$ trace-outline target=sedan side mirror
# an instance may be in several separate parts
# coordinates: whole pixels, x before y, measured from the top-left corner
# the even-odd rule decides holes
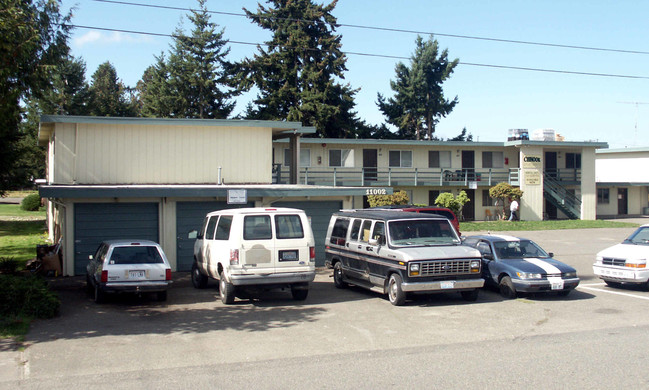
[[[552,252],[550,252],[548,253],[549,257],[553,258],[554,257],[554,253]]]
[[[197,230],[193,230],[188,233],[188,239],[196,239],[198,237],[198,233]]]
[[[93,255],[89,255],[88,258],[89,260],[93,260],[94,258],[94,256]]]

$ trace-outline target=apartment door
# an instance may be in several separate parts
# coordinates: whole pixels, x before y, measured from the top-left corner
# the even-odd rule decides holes
[[[555,152],[545,152],[545,172],[548,176],[553,178],[557,178],[557,172],[558,174],[557,167],[557,153]]]
[[[363,149],[363,173],[364,181],[367,182],[377,181],[377,164],[378,154],[377,149]]]
[[[462,216],[464,221],[471,221],[475,220],[475,189],[464,189],[470,201],[466,203],[463,207],[462,212]]]
[[[468,177],[468,180],[472,181],[476,179],[474,178],[475,158],[475,151],[462,151],[462,164],[463,176],[465,173]]]
[[[618,188],[618,196],[617,194],[618,202],[618,215],[624,215],[628,214],[628,193],[627,188]]]

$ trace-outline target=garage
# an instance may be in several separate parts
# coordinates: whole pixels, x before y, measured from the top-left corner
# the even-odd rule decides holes
[[[273,203],[273,207],[290,207],[304,210],[309,218],[310,218],[316,245],[316,266],[324,266],[325,258],[325,239],[328,226],[331,215],[342,208],[342,201],[296,201],[294,202],[277,202]]]
[[[93,255],[101,241],[112,239],[144,239],[159,242],[159,210],[158,203],[74,203],[74,271],[75,275],[85,274],[89,255]]]
[[[195,239],[188,239],[188,233],[193,230],[200,230],[205,216],[208,212],[237,207],[252,207],[252,204],[239,206],[229,205],[225,202],[221,202],[213,201],[209,202],[193,201],[177,202],[176,207],[176,227],[177,237],[176,241],[177,249],[177,271],[190,271],[193,260],[193,250]]]

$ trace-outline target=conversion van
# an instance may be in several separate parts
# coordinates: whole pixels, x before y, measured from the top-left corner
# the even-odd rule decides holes
[[[447,218],[437,215],[386,210],[351,210],[334,213],[329,224],[325,244],[326,266],[333,269],[334,286],[341,288],[351,284],[387,294],[392,305],[404,305],[408,293],[460,292],[464,300],[473,301],[477,299],[479,290],[484,284],[481,274],[481,254],[475,249],[462,245],[459,236]]]
[[[238,289],[254,289],[290,288],[294,300],[305,300],[308,294],[309,283],[315,279],[315,249],[313,233],[308,218],[303,210],[288,208],[238,208],[207,213],[201,231],[195,232],[194,259],[191,277],[194,288],[205,288],[209,278],[218,279],[221,299],[226,304],[233,303]]]

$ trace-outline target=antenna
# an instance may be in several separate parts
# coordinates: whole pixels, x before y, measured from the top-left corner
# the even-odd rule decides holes
[[[635,105],[636,110],[635,115],[635,120],[634,137],[634,141],[633,145],[637,147],[637,138],[638,118],[638,113],[639,105],[649,105],[649,102],[619,102],[617,103],[624,104],[631,104]]]

